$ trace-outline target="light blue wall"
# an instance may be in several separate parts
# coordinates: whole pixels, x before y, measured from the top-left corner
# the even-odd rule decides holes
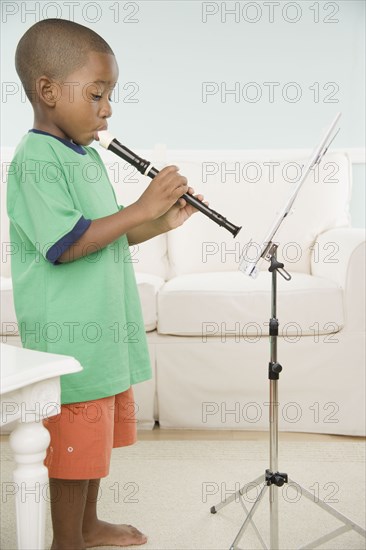
[[[75,2],[73,17],[66,2],[39,2],[22,2],[2,2],[2,90],[2,144],[13,146],[33,124],[32,110],[16,88],[19,84],[13,61],[16,45],[23,33],[37,20],[50,17],[70,18],[95,30],[109,42],[116,55],[120,70],[119,91],[115,94],[114,112],[109,128],[125,144],[135,149],[150,148],[156,143],[165,143],[170,148],[215,148],[219,149],[260,148],[312,148],[322,129],[340,109],[343,114],[342,129],[335,144],[337,148],[359,148],[364,146],[365,126],[365,53],[365,3],[361,0],[280,2],[276,1],[231,2],[159,1],[150,0],[134,2]],[[364,201],[365,191],[364,166],[354,166],[354,192],[352,202],[352,218],[354,226],[363,226],[365,222]],[[230,89],[236,90],[238,95],[225,93]],[[206,88],[212,95],[203,94]]]

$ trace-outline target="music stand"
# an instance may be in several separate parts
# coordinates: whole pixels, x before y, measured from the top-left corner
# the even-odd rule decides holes
[[[291,193],[285,205],[273,223],[257,253],[253,260],[243,258],[239,266],[240,271],[254,278],[258,275],[258,264],[264,260],[269,261],[271,266],[267,269],[272,273],[271,298],[271,318],[269,324],[270,348],[270,358],[268,374],[270,389],[269,416],[270,428],[270,467],[266,470],[265,474],[246,484],[240,489],[222,502],[210,509],[211,513],[215,513],[231,502],[243,496],[246,492],[263,484],[259,494],[248,512],[243,502],[241,503],[247,515],[229,550],[238,550],[237,546],[250,522],[263,548],[267,550],[265,543],[253,521],[253,516],[267,489],[269,486],[270,520],[270,550],[279,550],[279,536],[278,493],[275,487],[281,487],[286,483],[291,483],[301,490],[301,494],[316,504],[342,522],[342,526],[300,548],[313,548],[332,539],[349,530],[354,530],[361,535],[366,538],[366,530],[321,500],[315,500],[312,493],[288,477],[286,473],[278,472],[278,381],[282,367],[277,359],[277,342],[279,321],[276,316],[277,302],[277,272],[288,282],[292,277],[284,268],[284,264],[277,261],[277,251],[278,245],[273,240],[276,233],[284,220],[289,213],[301,187],[312,169],[319,164],[339,131],[335,129],[342,113],[338,113],[310,157],[309,161],[299,181]]]

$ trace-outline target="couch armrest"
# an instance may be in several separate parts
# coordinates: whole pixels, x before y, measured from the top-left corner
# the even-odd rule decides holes
[[[325,232],[318,236],[314,245],[311,263],[311,271],[313,275],[330,279],[336,282],[344,291],[344,301],[345,329],[353,331],[365,331],[365,263],[366,249],[365,230],[352,228],[337,228]]]

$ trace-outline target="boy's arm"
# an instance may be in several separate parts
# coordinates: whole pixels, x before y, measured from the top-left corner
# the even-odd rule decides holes
[[[57,260],[61,263],[73,261],[92,252],[103,248],[114,241],[137,225],[144,224],[145,220],[136,202],[120,211],[109,216],[93,220],[88,228],[79,239],[68,247]]]
[[[127,232],[127,238],[130,245],[134,245],[143,242],[152,238],[158,235],[166,232],[170,230],[171,228],[165,225],[162,219],[158,218],[158,219],[148,222],[146,222],[138,226],[133,228]]]

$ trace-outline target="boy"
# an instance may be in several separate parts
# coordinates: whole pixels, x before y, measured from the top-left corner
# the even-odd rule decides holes
[[[118,78],[118,68],[113,51],[99,35],[83,26],[67,20],[47,19],[34,24],[21,38],[16,51],[16,68],[34,111],[34,126],[18,144],[9,175],[7,203],[11,240],[16,251],[12,257],[12,272],[15,306],[23,347],[68,355],[77,358],[83,367],[83,372],[61,377],[61,413],[45,422],[52,438],[45,461],[49,470],[53,532],[52,550],[77,550],[97,546],[145,544],[147,537],[129,525],[113,525],[97,519],[96,505],[100,478],[108,476],[111,448],[135,443],[137,426],[127,406],[133,402],[132,385],[151,378],[151,370],[139,299],[132,266],[128,259],[128,246],[141,242],[179,226],[197,211],[180,198],[186,192],[194,193],[175,166],[168,166],[159,173],[136,202],[126,207],[119,206],[102,161],[95,149],[88,147],[97,136],[97,130],[107,129],[107,119],[111,117],[110,96]],[[130,341],[124,330],[129,323],[138,328],[138,341]],[[90,176],[90,167],[98,168]]]

